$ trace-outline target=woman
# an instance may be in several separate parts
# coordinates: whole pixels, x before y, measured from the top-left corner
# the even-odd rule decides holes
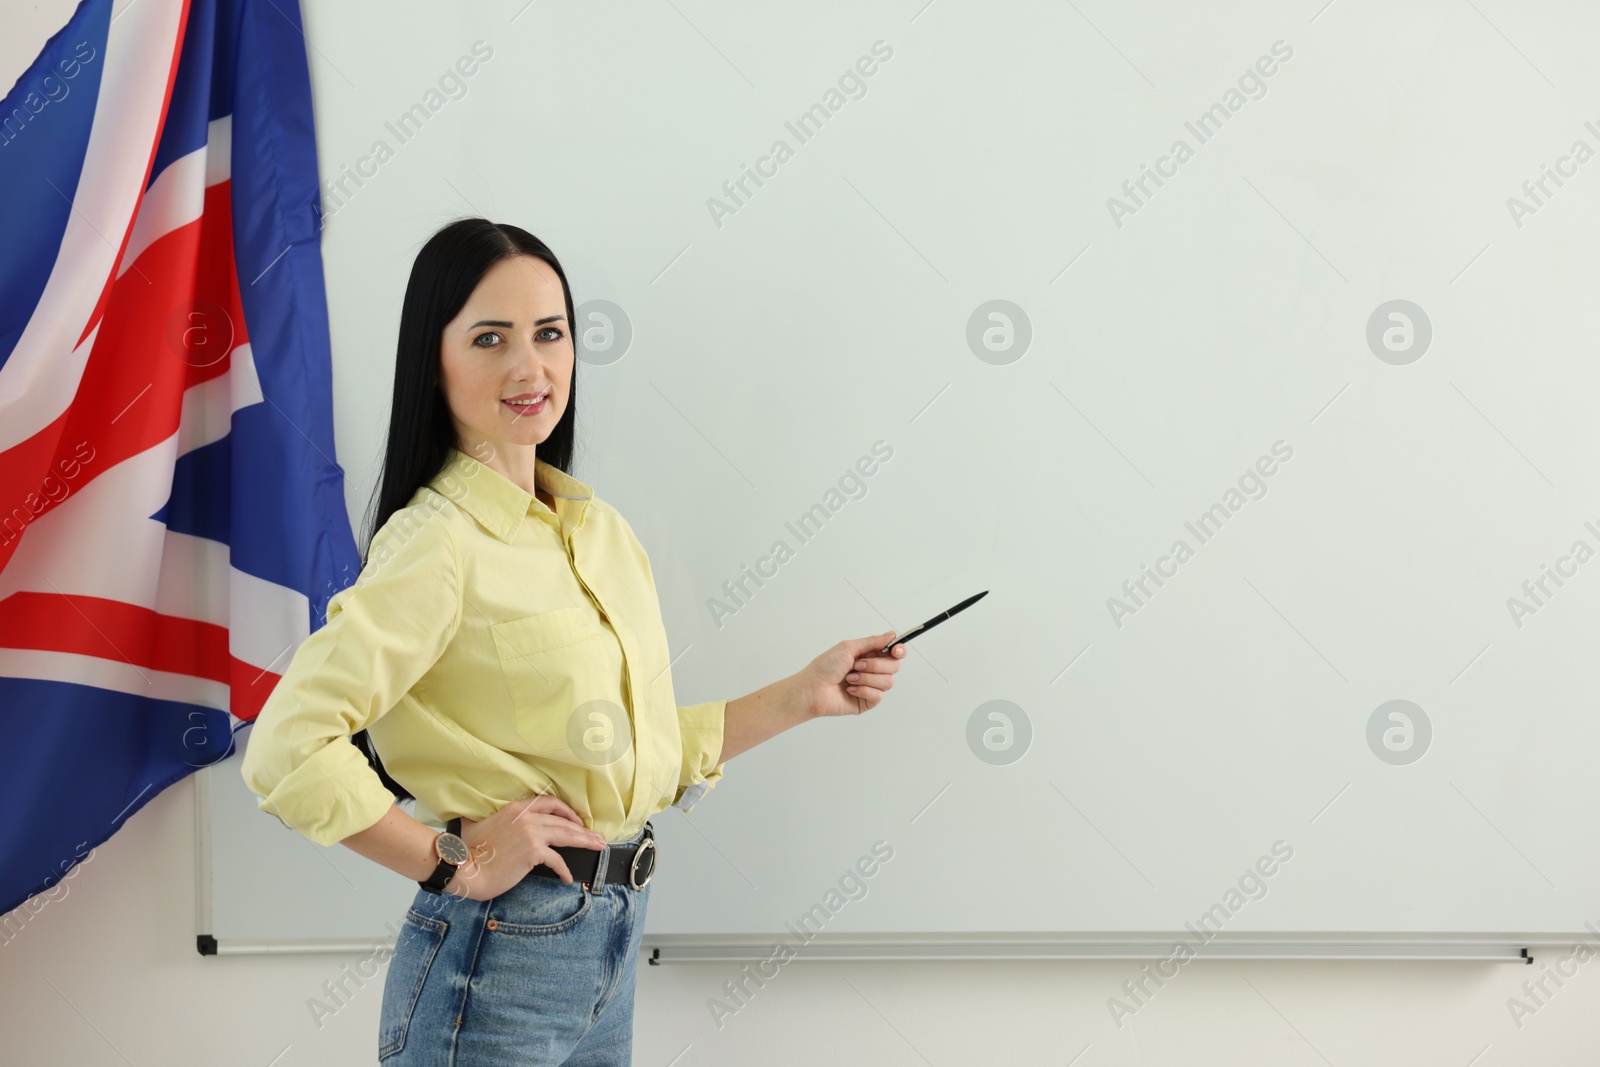
[[[357,582],[329,601],[326,624],[304,641],[254,724],[242,772],[264,809],[320,845],[338,842],[420,884],[389,964],[381,1008],[379,1060],[391,1064],[563,1064],[580,1067],[630,1064],[635,971],[655,857],[648,817],[674,803],[686,810],[721,777],[724,762],[807,718],[869,711],[892,686],[905,646],[876,655],[895,632],[840,642],[797,673],[742,698],[678,707],[672,695],[667,644],[647,555],[620,514],[569,473],[576,405],[572,299],[561,266],[546,244],[517,227],[470,218],[449,224],[426,243],[414,262],[402,308],[389,436],[367,557]],[[455,832],[440,832],[395,805],[411,798]]]

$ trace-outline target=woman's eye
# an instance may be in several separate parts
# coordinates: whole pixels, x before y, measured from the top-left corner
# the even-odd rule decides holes
[[[551,326],[540,331],[541,334],[549,333],[553,335],[548,339],[552,341],[560,339],[563,335],[559,328]]]
[[[500,335],[496,332],[491,331],[477,336],[474,340],[474,345],[481,347],[489,347],[500,341]],[[485,345],[485,339],[492,339]]]

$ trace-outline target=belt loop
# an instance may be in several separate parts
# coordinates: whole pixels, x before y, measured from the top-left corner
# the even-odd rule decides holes
[[[609,843],[605,843],[601,849],[597,858],[596,870],[593,882],[594,892],[598,894],[603,888],[606,883],[607,866],[610,850]]]

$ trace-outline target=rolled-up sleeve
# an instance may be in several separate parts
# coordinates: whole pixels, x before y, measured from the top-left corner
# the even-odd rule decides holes
[[[246,783],[261,799],[257,806],[317,844],[328,846],[375,824],[396,800],[350,738],[388,712],[437,661],[460,625],[463,602],[460,557],[444,518],[423,503],[396,512],[373,539],[366,565],[355,583],[330,599],[325,622],[302,643],[253,724],[240,771]]]
[[[686,813],[722,777],[724,764],[716,761],[723,747],[726,699],[677,708],[682,743],[682,757],[677,795],[672,803]]]

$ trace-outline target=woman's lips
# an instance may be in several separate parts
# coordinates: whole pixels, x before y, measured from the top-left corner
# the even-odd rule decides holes
[[[514,404],[509,401],[502,400],[501,403],[519,417],[524,417],[537,414],[543,411],[548,402],[548,395],[534,404]]]

